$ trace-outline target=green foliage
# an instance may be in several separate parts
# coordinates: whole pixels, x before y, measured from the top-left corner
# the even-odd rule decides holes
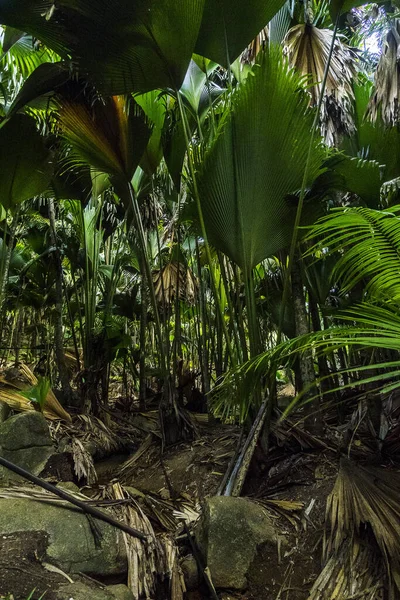
[[[249,0],[245,2],[238,0],[206,0],[203,17],[198,39],[195,48],[195,52],[227,67],[231,64],[246,47],[269,22],[284,4],[286,0]]]
[[[34,120],[24,115],[17,115],[0,129],[0,198],[2,206],[7,210],[15,208],[19,204],[28,199],[45,191],[50,181],[52,173],[52,165],[49,152],[46,147],[43,139],[37,131]]]
[[[362,281],[369,296],[378,300],[399,303],[400,296],[400,205],[385,211],[380,211],[364,208],[336,209],[316,223],[308,236],[309,239],[323,239],[310,249],[309,254],[314,253],[325,246],[329,248],[330,253],[340,252],[340,256],[334,267],[333,276],[341,281],[341,291],[344,295]]]
[[[40,411],[42,412],[44,408],[46,401],[47,395],[50,389],[50,380],[45,377],[39,377],[36,385],[29,389],[24,391],[20,391],[19,393],[26,398],[35,405],[37,405]]]
[[[249,271],[261,261],[289,244],[291,237],[296,211],[295,192],[301,188],[305,165],[310,146],[313,115],[307,108],[308,99],[301,89],[301,81],[294,71],[289,69],[279,50],[272,50],[263,57],[261,64],[238,90],[226,115],[219,134],[206,153],[199,180],[201,200],[207,232],[212,243],[226,254],[241,267]],[[320,174],[325,152],[318,139],[312,144],[307,186]]]
[[[137,1],[121,0],[116,4],[105,0],[88,0],[78,3],[72,0],[62,0],[54,4],[52,0],[8,0],[1,3],[0,22],[31,33],[65,58],[71,57],[77,63],[80,74],[88,76],[102,92],[109,94],[122,94],[134,91],[143,92],[166,87],[179,88],[182,82],[197,40],[203,14],[204,0],[141,0]]]

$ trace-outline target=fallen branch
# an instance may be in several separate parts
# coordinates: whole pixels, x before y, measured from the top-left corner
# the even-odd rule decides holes
[[[80,509],[84,512],[125,532],[126,533],[143,541],[148,541],[148,536],[138,530],[130,527],[124,523],[118,521],[102,511],[76,498],[60,488],[58,488],[51,484],[0,456],[0,465],[10,470],[25,479],[35,484],[67,501]]]

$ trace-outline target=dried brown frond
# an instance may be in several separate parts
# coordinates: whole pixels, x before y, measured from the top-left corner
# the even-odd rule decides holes
[[[118,512],[119,516],[123,516],[125,522],[148,535],[149,542],[144,544],[136,538],[123,534],[127,550],[128,562],[128,585],[133,594],[135,600],[141,597],[154,598],[156,593],[157,581],[168,578],[170,583],[170,600],[182,600],[185,589],[179,566],[177,546],[171,536],[164,534],[157,536],[150,521],[135,498],[130,495],[120,484],[116,483],[109,490],[109,495],[118,500],[130,500],[129,504],[125,504],[115,508]]]
[[[341,135],[354,133],[355,128],[352,116],[352,107],[353,97],[352,83],[356,74],[355,65],[355,54],[353,50],[339,39],[336,39],[325,89],[320,118],[322,134],[327,144],[331,146],[336,144]],[[310,105],[317,106],[320,97],[325,68],[327,63],[333,36],[333,32],[328,29],[320,29],[311,24],[298,24],[289,30],[284,41],[284,50],[291,65],[305,77],[309,83]]]
[[[133,455],[128,458],[121,466],[119,470],[119,474],[123,475],[130,472],[134,467],[143,454],[147,453],[150,447],[154,441],[154,437],[150,432],[140,446]]]
[[[97,481],[97,475],[92,457],[79,438],[73,437],[71,441],[71,447],[74,465],[74,470],[78,480],[85,479],[87,484],[90,485]]]
[[[82,414],[77,416],[74,426],[80,430],[82,441],[87,442],[91,441],[95,443],[98,449],[100,449],[107,453],[117,450],[121,447],[120,441],[117,432],[111,429],[101,420],[95,416],[85,415]]]
[[[198,290],[198,282],[196,277],[191,270],[182,263],[170,262],[160,270],[155,272],[153,276],[154,283],[157,300],[160,304],[170,305],[179,293],[179,299],[184,300],[190,304],[193,304]]]
[[[345,541],[338,553],[330,557],[319,576],[312,587],[308,600],[337,600],[341,599],[374,600],[384,599],[384,572],[381,562],[372,548],[365,544],[361,544],[357,539]]]
[[[392,597],[399,597],[400,587],[400,474],[379,468],[362,466],[343,458],[334,488],[327,501],[327,521],[330,531],[326,537],[324,554],[326,559],[339,556],[342,551],[342,547],[346,540],[361,540],[363,544],[375,549],[375,562],[380,558],[384,569],[389,588],[393,590],[397,589],[396,593],[392,590]]]
[[[35,501],[48,502],[52,504],[56,503],[67,506],[71,506],[69,502],[50,492],[37,487],[26,487],[19,486],[15,487],[0,488],[0,497],[3,498],[15,498],[13,499],[22,498],[29,499]],[[89,498],[83,494],[72,490],[68,490],[68,493],[72,496],[80,500],[89,502]]]
[[[262,30],[241,55],[240,58],[241,63],[244,64],[253,65],[260,50],[264,48],[268,42],[269,34],[268,26],[262,29]]]
[[[366,115],[371,120],[375,122],[379,114],[384,124],[388,126],[393,126],[399,123],[400,119],[400,19],[396,19],[391,29],[387,35],[383,53],[382,53],[375,76],[375,87],[374,92],[370,100]]]
[[[28,366],[24,364],[20,364],[17,375],[11,379],[4,375],[0,377],[0,400],[6,403],[14,410],[23,412],[35,410],[31,402],[26,398],[18,393],[18,390],[23,391],[37,384],[38,380]],[[55,420],[59,419],[71,422],[71,415],[61,406],[51,388],[47,395],[43,412],[44,416],[50,420]]]

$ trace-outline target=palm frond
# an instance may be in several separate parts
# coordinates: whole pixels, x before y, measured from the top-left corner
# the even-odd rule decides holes
[[[134,2],[127,0],[111,3],[106,0],[88,0],[81,2],[62,0],[55,4],[52,0],[19,0],[19,3],[7,2],[1,5],[0,19],[3,24],[10,25],[33,35],[64,58],[73,60],[80,73],[88,78],[104,93],[117,95],[132,92],[144,92],[160,88],[178,88],[182,82],[196,43],[202,19],[205,0],[141,0]]]
[[[399,557],[400,537],[400,478],[398,473],[379,468],[362,466],[354,463],[346,459],[342,459],[340,468],[334,488],[327,502],[327,520],[330,530],[326,538],[325,557],[337,554],[345,541],[356,536],[367,541],[370,532],[381,554],[381,561],[385,567],[387,579],[391,588],[396,587],[400,592],[400,561]]]
[[[336,39],[326,84],[320,118],[322,134],[327,144],[333,146],[337,141],[339,136],[343,134],[352,134],[354,130],[354,125],[351,114],[353,95],[352,85],[355,74],[355,54],[348,46],[339,39]],[[297,25],[290,29],[284,41],[284,48],[291,65],[295,67],[301,75],[307,77],[309,84],[310,102],[313,107],[318,104],[325,69],[333,39],[333,32],[328,29],[320,29],[311,24],[306,23]]]
[[[333,276],[341,280],[341,292],[345,294],[362,280],[366,280],[366,292],[375,298],[390,300],[396,303],[400,298],[400,219],[399,214],[400,206],[396,206],[387,211],[379,211],[361,207],[345,209],[336,209],[327,216],[322,218],[313,227],[307,239],[322,238],[322,242],[318,242],[308,253],[311,254],[322,247],[328,247],[331,254],[340,251],[345,247],[346,251],[341,253],[340,257],[333,271]]]
[[[285,0],[250,0],[244,3],[240,0],[206,0],[204,10],[202,22],[195,48],[195,52],[212,60],[226,67],[233,63],[243,50],[250,44],[281,8],[285,4]]]
[[[22,363],[19,367],[21,377],[12,380],[8,377],[0,376],[0,400],[6,403],[14,410],[23,412],[35,410],[33,405],[28,398],[18,392],[26,390],[31,387],[37,385],[38,380],[32,371],[26,364]],[[46,396],[46,400],[44,404],[43,412],[46,417],[51,420],[57,420],[61,419],[71,423],[71,416],[59,403],[52,389],[49,389]]]
[[[291,195],[301,188],[305,163],[310,145],[313,116],[307,107],[307,96],[301,89],[301,79],[289,68],[279,49],[272,48],[263,58],[261,65],[254,68],[254,72],[239,89],[233,100],[233,105],[226,116],[219,135],[208,150],[201,170],[199,184],[206,229],[212,243],[243,268],[250,270],[263,259],[284,247],[290,242],[296,207],[295,203],[290,201]],[[325,151],[317,140],[312,149],[308,184],[319,174]]]
[[[375,88],[368,107],[367,115],[374,123],[380,114],[383,123],[387,126],[393,126],[399,123],[400,119],[400,63],[399,59],[400,55],[400,19],[396,19],[387,35],[383,53],[382,53],[375,76]]]
[[[191,270],[181,263],[174,262],[170,262],[161,269],[153,274],[155,290],[157,300],[161,305],[165,302],[168,306],[173,302],[178,292],[179,298],[185,300],[190,304],[194,303],[198,288],[198,283],[195,276]]]

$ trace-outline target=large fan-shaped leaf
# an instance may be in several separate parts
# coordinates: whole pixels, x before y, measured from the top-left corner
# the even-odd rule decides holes
[[[69,77],[69,72],[63,64],[59,62],[55,63],[50,63],[46,62],[37,67],[24,83],[21,89],[7,111],[7,118],[9,118],[30,102],[43,95],[56,90],[68,81]]]
[[[44,191],[48,186],[52,172],[52,165],[50,161],[49,153],[44,144],[43,139],[37,131],[35,123],[32,119],[24,115],[17,115],[0,130],[0,201],[4,208],[9,209],[26,200]]]
[[[248,0],[244,2],[240,0],[206,0],[203,19],[195,52],[223,65],[227,66],[232,63],[247,46],[268,23],[284,4],[286,0]]]
[[[158,88],[171,87],[180,88],[196,42],[203,14],[204,0],[120,0],[114,3],[107,0],[58,0],[56,4],[51,0],[0,0],[0,22],[31,33],[64,57],[71,57],[78,65],[81,73],[89,76],[101,91],[112,94],[121,94],[133,91],[143,92]]]
[[[243,268],[250,269],[266,257],[286,246],[291,238],[296,208],[293,195],[301,186],[310,143],[313,115],[307,108],[308,99],[301,89],[301,81],[294,71],[290,70],[279,49],[266,55],[261,66],[255,67],[254,75],[249,76],[234,98],[231,112],[227,117],[222,130],[206,156],[200,179],[201,200],[207,231],[213,244],[224,252]],[[318,140],[312,144],[307,185],[318,175],[324,156],[324,151]]]
[[[99,171],[109,174],[116,180],[125,182],[130,181],[141,159],[150,137],[151,131],[133,100],[123,96],[115,96],[106,100],[96,100],[91,104],[88,98],[83,97],[79,100],[62,100],[59,114],[60,124],[64,137],[71,144],[76,162],[82,162],[90,165]]]

